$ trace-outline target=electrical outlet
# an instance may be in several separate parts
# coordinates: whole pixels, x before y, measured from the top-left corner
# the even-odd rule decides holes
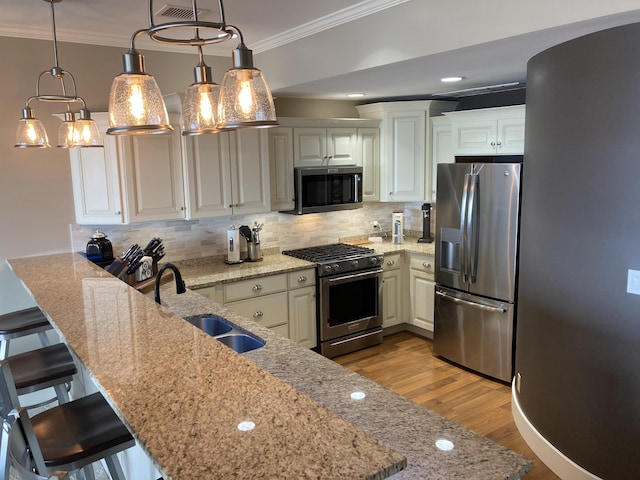
[[[628,269],[627,288],[627,293],[633,294],[640,295],[640,271]]]
[[[372,223],[372,227],[375,231],[375,229],[379,229],[380,227],[379,222],[377,221],[373,221]]]

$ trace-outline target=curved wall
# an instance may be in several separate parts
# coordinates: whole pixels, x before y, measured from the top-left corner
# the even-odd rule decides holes
[[[638,478],[640,431],[640,296],[627,293],[628,269],[640,270],[640,23],[595,33],[557,46],[532,58],[528,65],[525,157],[524,162],[518,314],[515,371],[521,375],[520,392],[515,394],[522,411],[533,427],[565,456],[593,474],[603,478]]]

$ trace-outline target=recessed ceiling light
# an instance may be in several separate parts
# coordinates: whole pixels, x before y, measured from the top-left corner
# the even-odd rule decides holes
[[[451,77],[447,77],[441,78],[441,82],[449,83],[458,82],[462,80],[463,80],[464,77],[460,76],[449,76]]]
[[[349,93],[345,95],[348,96],[346,97],[353,98],[361,97],[365,96],[365,93]]]

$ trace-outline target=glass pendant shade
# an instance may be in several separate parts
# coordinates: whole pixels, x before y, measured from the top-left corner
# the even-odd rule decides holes
[[[117,135],[123,135],[157,133],[164,133],[173,130],[169,123],[166,107],[161,93],[153,76],[145,73],[125,73],[114,78],[111,89],[109,101],[109,119],[110,127],[107,131],[108,134]]]
[[[218,101],[220,88],[217,84],[209,83],[200,84],[195,83],[187,88],[183,104],[182,115],[182,135],[196,135],[206,133],[214,133],[220,131],[217,127],[218,121]]]
[[[47,134],[45,129],[41,122],[33,116],[33,111],[27,106],[23,111],[23,118],[20,119],[16,135],[16,142],[14,146],[20,148],[46,148],[50,147]]]
[[[227,129],[247,127],[268,127],[278,125],[272,96],[261,71],[254,68],[233,68],[226,72],[221,85],[221,89],[218,114],[219,125],[221,129]]]
[[[74,142],[76,147],[103,147],[103,141],[96,123],[93,119],[91,119],[87,112],[85,117],[86,110],[81,110],[80,115],[82,117],[75,122]]]
[[[74,114],[71,112],[65,112],[65,119],[61,124],[58,131],[58,137],[57,148],[73,148],[76,144],[76,126]]]

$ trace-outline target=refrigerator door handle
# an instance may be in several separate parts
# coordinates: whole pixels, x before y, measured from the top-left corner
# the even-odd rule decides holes
[[[469,203],[467,211],[467,237],[465,240],[468,258],[467,269],[470,278],[470,282],[475,284],[477,277],[478,249],[478,244],[477,225],[479,222],[475,221],[477,202],[478,174],[471,174],[468,181],[469,189]]]
[[[483,304],[462,299],[451,296],[441,291],[436,290],[436,295],[443,297],[450,301],[454,303],[466,305],[483,310],[495,313],[506,313],[508,309],[500,307],[495,307]]]
[[[467,266],[467,249],[468,243],[467,238],[468,216],[468,209],[470,174],[465,174],[461,203],[460,222],[461,248],[460,249],[460,270],[462,274],[462,279],[464,283],[469,283],[469,274]]]

